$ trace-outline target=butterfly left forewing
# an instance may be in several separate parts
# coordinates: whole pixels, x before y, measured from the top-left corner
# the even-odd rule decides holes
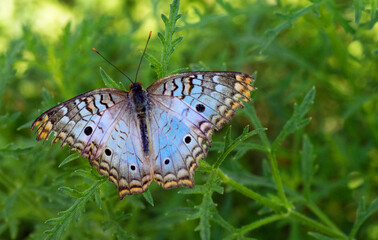
[[[56,143],[60,139],[62,143],[62,148],[66,143],[73,149],[77,149],[84,157],[88,158],[94,151],[94,147],[98,147],[104,132],[108,130],[108,125],[103,123],[113,121],[113,117],[119,112],[127,94],[125,91],[114,89],[98,89],[80,95],[64,102],[48,110],[40,115],[32,124],[31,129],[37,128],[37,140],[48,139],[51,134],[55,134],[52,143]]]

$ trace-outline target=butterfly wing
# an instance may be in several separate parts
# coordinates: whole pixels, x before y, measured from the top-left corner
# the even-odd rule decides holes
[[[244,107],[242,101],[246,102],[250,100],[250,91],[255,90],[251,84],[254,80],[249,76],[243,73],[231,72],[190,72],[176,74],[163,78],[155,82],[147,89],[154,105],[151,111],[153,120],[151,124],[151,129],[154,129],[153,136],[153,140],[156,157],[156,161],[152,161],[155,179],[162,184],[164,188],[184,186],[193,186],[193,172],[198,166],[198,160],[206,158],[207,150],[207,144],[211,145],[211,137],[214,129],[219,130],[228,122],[229,122],[234,114],[236,109]]]
[[[88,158],[92,166],[95,166],[101,175],[106,175],[117,186],[121,200],[126,195],[143,192],[151,181],[150,166],[141,153],[141,147],[140,138],[137,131],[130,131],[130,129],[136,129],[136,120],[130,106],[129,93],[118,89],[105,88],[92,91],[83,94],[62,103],[40,115],[32,125],[32,129],[37,128],[37,140],[48,139],[51,134],[55,134],[52,144],[61,139],[61,146],[68,144],[72,149],[76,149],[83,157]]]

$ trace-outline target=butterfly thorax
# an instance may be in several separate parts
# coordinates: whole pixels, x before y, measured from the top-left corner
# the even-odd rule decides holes
[[[138,114],[145,114],[147,109],[147,102],[148,104],[147,97],[147,93],[142,87],[140,83],[133,83],[130,87],[130,95],[132,100],[134,104],[135,112]]]
[[[149,132],[147,127],[147,123],[148,119],[146,115],[148,114],[148,100],[147,91],[143,89],[141,84],[139,83],[133,83],[130,87],[130,96],[133,104],[131,105],[134,107],[135,113],[137,117],[137,124],[139,128],[142,145],[143,151],[146,156],[149,155],[150,151],[149,146]]]

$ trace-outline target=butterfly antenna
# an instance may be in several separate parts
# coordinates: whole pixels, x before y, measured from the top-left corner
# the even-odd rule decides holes
[[[122,74],[132,83],[134,82],[130,79],[130,77],[128,76],[117,67],[108,60],[100,53],[94,48],[92,48],[93,50],[94,51],[99,55],[107,62]]]
[[[144,56],[149,42],[152,32],[153,31],[150,31],[145,47],[142,55],[137,69],[135,79],[135,83],[137,80],[137,79],[140,67]]]

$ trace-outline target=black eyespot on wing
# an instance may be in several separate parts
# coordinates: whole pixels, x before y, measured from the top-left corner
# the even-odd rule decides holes
[[[184,141],[187,145],[188,144],[190,143],[192,139],[191,136],[187,136],[189,135],[185,136]]]
[[[85,135],[89,136],[93,131],[92,127],[90,126],[89,126],[85,128],[84,131]]]
[[[130,168],[132,171],[135,171],[136,169],[135,165],[131,165]]]
[[[196,105],[196,109],[198,112],[202,112],[201,113],[205,111],[205,106],[202,104],[198,104]]]
[[[167,165],[170,163],[170,159],[166,158],[164,161],[164,164]]]
[[[106,148],[108,149],[105,149],[105,155],[110,156],[111,156],[112,153],[110,149]]]

